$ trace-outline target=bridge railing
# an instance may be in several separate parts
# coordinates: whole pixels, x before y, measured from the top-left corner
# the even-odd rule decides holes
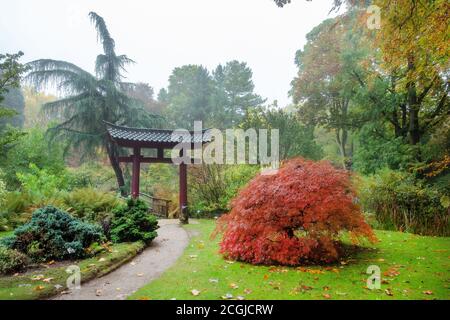
[[[150,212],[161,218],[168,218],[169,212],[169,208],[171,200],[160,198],[154,197],[148,194],[144,193],[139,194],[142,200],[148,203]]]
[[[149,213],[151,213],[159,217],[164,218],[168,218],[169,214],[169,209],[171,201],[171,200],[160,198],[154,197],[148,194],[140,192],[139,195],[141,200],[142,200],[147,203],[147,204],[149,208]],[[123,197],[122,197],[120,198],[127,199]]]

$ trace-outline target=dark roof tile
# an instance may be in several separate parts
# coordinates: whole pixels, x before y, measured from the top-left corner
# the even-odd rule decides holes
[[[208,130],[203,130],[201,134],[190,132],[189,134],[185,131],[176,132],[176,130],[160,129],[135,128],[123,126],[120,126],[105,122],[106,123],[108,132],[113,140],[119,139],[120,140],[125,140],[139,142],[171,143],[178,143],[184,139],[187,139],[186,142],[197,143],[204,143],[211,142],[211,136]]]

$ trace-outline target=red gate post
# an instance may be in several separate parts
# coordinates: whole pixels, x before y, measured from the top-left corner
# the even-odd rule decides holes
[[[179,165],[179,195],[180,217],[180,222],[183,224],[188,224],[189,222],[188,210],[187,205],[187,166],[184,162]]]
[[[132,177],[131,190],[132,198],[137,199],[139,196],[139,188],[140,168],[140,159],[141,155],[140,152],[140,148],[135,147],[134,150],[132,168]]]

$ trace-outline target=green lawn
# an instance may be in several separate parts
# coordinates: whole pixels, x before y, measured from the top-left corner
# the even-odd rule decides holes
[[[13,231],[0,231],[0,238],[3,237],[9,236],[13,234],[15,232]]]
[[[367,244],[363,250],[333,266],[293,268],[256,266],[237,262],[225,261],[218,253],[218,239],[211,240],[210,235],[214,227],[214,221],[200,220],[198,224],[189,224],[186,228],[196,233],[184,254],[177,263],[159,278],[136,292],[130,299],[221,299],[228,294],[234,298],[259,299],[450,299],[450,238],[425,237],[399,232],[377,231],[380,242],[374,245]],[[382,278],[381,290],[366,289],[367,269],[369,265],[377,265],[381,268]]]
[[[46,298],[64,290],[66,286],[66,281],[69,275],[66,271],[67,265],[57,267],[49,266],[35,271],[13,276],[0,276],[0,300],[30,300]],[[92,258],[72,263],[80,267],[81,275],[81,281],[84,282],[106,274],[117,268],[131,259],[144,249],[145,245],[141,242],[135,242],[133,243],[122,243],[111,246],[111,252],[102,253]]]

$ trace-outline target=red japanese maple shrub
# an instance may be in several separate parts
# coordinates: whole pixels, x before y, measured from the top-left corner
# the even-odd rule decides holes
[[[315,162],[298,158],[287,161],[274,175],[258,175],[233,199],[231,212],[221,217],[218,222],[217,232],[224,233],[220,244],[221,252],[226,258],[248,262],[254,264],[272,264],[295,265],[307,262],[326,263],[338,260],[341,251],[339,237],[342,231],[348,231],[355,243],[361,236],[375,242],[376,238],[370,227],[364,220],[359,207],[355,202],[355,194],[352,188],[349,173],[335,168],[327,162]]]

